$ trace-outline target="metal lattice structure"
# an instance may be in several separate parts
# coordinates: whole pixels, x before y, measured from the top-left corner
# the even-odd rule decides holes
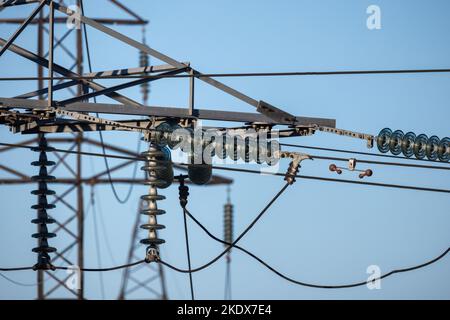
[[[143,179],[115,178],[112,182],[104,178],[106,172],[101,172],[91,177],[83,177],[81,163],[82,145],[86,143],[99,146],[98,142],[85,138],[82,133],[92,131],[130,131],[143,133],[152,144],[152,130],[159,125],[168,121],[186,128],[194,128],[198,120],[207,120],[239,123],[239,127],[225,128],[219,125],[216,129],[237,132],[251,128],[277,135],[282,138],[309,135],[319,131],[330,132],[366,140],[370,146],[374,138],[369,135],[334,128],[336,120],[296,116],[261,100],[257,100],[206,75],[195,69],[188,62],[181,62],[106,26],[108,24],[144,25],[148,23],[118,1],[110,1],[132,16],[133,20],[105,19],[92,19],[68,9],[63,1],[3,0],[0,4],[0,8],[37,3],[37,7],[26,20],[2,19],[0,23],[15,23],[21,26],[8,40],[0,38],[0,57],[7,50],[36,64],[38,69],[38,89],[15,97],[0,97],[0,124],[9,126],[13,133],[30,134],[47,134],[70,133],[74,138],[48,138],[49,143],[53,145],[60,142],[71,143],[70,149],[77,152],[75,169],[69,169],[64,156],[54,153],[58,160],[55,167],[64,166],[73,174],[68,178],[57,177],[53,182],[71,186],[63,193],[55,196],[55,203],[62,203],[73,214],[62,221],[57,220],[57,232],[67,232],[74,240],[65,248],[57,250],[55,260],[59,259],[68,264],[75,264],[84,268],[83,236],[83,186],[104,183],[148,183],[148,177]],[[135,49],[143,56],[151,56],[164,64],[153,66],[141,66],[137,68],[117,69],[85,73],[83,69],[83,37],[82,28],[76,29],[76,55],[67,49],[65,40],[71,30],[58,39],[55,35],[55,24],[66,22],[67,16]],[[137,86],[145,86],[152,81],[182,75],[189,78],[189,100],[186,107],[165,107],[144,105],[117,92]],[[249,105],[257,112],[238,112],[202,109],[195,106],[195,81],[201,81]],[[81,278],[81,290],[76,292],[66,287],[64,279],[60,279],[49,270],[38,270],[38,299],[49,298],[58,287],[65,287],[79,299],[84,299],[83,282]],[[34,53],[14,43],[22,31],[33,24],[38,25],[38,51]],[[147,283],[133,278],[131,272],[125,270],[122,288],[119,298],[125,299],[130,290],[129,283],[133,282],[140,287],[145,287]],[[60,46],[73,60],[73,64],[65,67],[54,62],[54,49]],[[17,175],[17,179],[1,180],[1,184],[34,183],[29,177],[10,168],[2,168]],[[97,83],[97,79],[118,77],[123,77],[127,82],[107,87]],[[54,92],[65,89],[69,91],[73,97],[58,101],[54,100]],[[155,272],[161,281],[162,290],[156,297],[167,298],[161,266]],[[56,286],[47,291],[42,280],[45,273],[55,280]],[[101,95],[115,100],[118,104],[88,102]],[[74,247],[78,248],[76,263],[66,258],[64,254]],[[107,150],[130,155],[130,151],[110,145],[104,145]],[[136,232],[133,232],[129,261],[135,257]],[[77,192],[76,204],[67,203],[64,199],[70,192]],[[126,117],[121,120],[112,120],[98,117],[98,113],[105,115],[120,115]],[[214,176],[210,183],[230,184],[230,179]],[[71,231],[66,226],[72,220],[77,220],[77,229]],[[48,34],[48,53],[44,54],[44,31]],[[110,173],[129,165],[132,160],[111,168]],[[158,225],[146,224],[151,234]],[[26,145],[37,143],[36,138],[22,143]],[[43,14],[44,8],[48,8],[48,17]],[[54,73],[60,74],[61,79],[55,79]],[[44,69],[48,69],[48,77],[44,77]],[[48,80],[48,86],[44,87],[44,80]],[[55,17],[55,12],[64,15]],[[158,293],[151,288],[152,293]],[[132,117],[146,117],[137,119]]]
[[[84,254],[83,250],[84,232],[84,214],[83,210],[84,200],[83,186],[110,183],[105,177],[106,172],[100,172],[89,177],[83,177],[81,162],[81,157],[75,156],[75,163],[68,165],[68,154],[61,154],[57,152],[51,152],[57,161],[55,166],[50,173],[59,167],[64,167],[69,174],[69,177],[61,177],[51,182],[67,186],[66,190],[59,194],[55,194],[51,205],[63,205],[65,210],[59,210],[54,231],[60,237],[64,234],[67,239],[65,247],[58,249],[52,263],[62,263],[84,267]],[[74,73],[83,74],[84,49],[81,28],[68,29],[62,36],[58,37],[51,34],[47,26],[50,21],[50,12],[45,16],[43,8],[45,1],[38,8],[39,10],[32,19],[2,18],[0,24],[18,24],[23,26],[28,20],[30,25],[37,25],[37,56],[45,58],[49,57],[50,50],[44,53],[45,47],[44,39],[45,35],[54,37],[54,43],[53,50],[60,48],[62,53],[69,59],[70,63],[66,70],[68,74]],[[37,299],[44,299],[53,298],[58,296],[57,290],[61,288],[72,294],[76,298],[81,299],[85,297],[83,282],[85,281],[81,273],[81,290],[74,291],[66,286],[67,275],[61,277],[51,272],[43,270],[37,270]],[[88,139],[80,132],[64,138],[49,138],[49,143],[56,145],[69,145],[69,150],[78,151],[83,150],[83,145],[98,145],[97,141]],[[134,25],[147,25],[148,21],[144,20],[118,1],[112,0],[111,2],[125,12],[131,15],[133,19],[105,19],[99,18],[95,20],[107,24]],[[2,165],[0,169],[13,174],[18,179],[1,179],[0,184],[10,185],[34,183],[30,177],[12,168]],[[67,90],[72,96],[81,95],[84,88],[80,85],[69,86],[60,79],[54,87]],[[36,96],[41,100],[48,96],[48,90],[43,90],[44,82],[41,78],[38,82],[38,90],[26,96],[27,99]],[[143,179],[130,180],[132,179],[118,179],[112,183],[141,183]],[[66,24],[68,18],[60,17],[53,17],[54,24]],[[37,64],[37,77],[44,77],[44,64]],[[34,145],[38,142],[37,138],[18,143],[23,146]],[[112,172],[128,166],[130,162],[111,168]],[[12,151],[13,147],[1,148],[1,152]],[[71,43],[69,36],[75,32],[75,41]],[[109,145],[105,149],[118,151],[116,147]],[[76,200],[68,199],[72,193],[76,193]],[[45,280],[46,276],[53,280],[54,284]],[[75,250],[75,257],[69,255]],[[130,151],[120,150],[129,155]],[[66,216],[62,217],[62,212],[66,212]],[[80,7],[80,0],[75,2]],[[9,1],[10,5],[16,4]],[[73,221],[77,222],[73,227]]]

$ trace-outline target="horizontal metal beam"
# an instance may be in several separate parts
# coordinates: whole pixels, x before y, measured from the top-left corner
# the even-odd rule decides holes
[[[58,103],[58,105],[64,106],[72,104],[79,101],[87,101],[92,98],[103,95],[107,95],[124,89],[140,85],[146,83],[158,80],[160,76],[177,74],[183,72],[186,68],[176,69],[151,78],[146,78],[135,80],[117,85],[85,94],[80,96],[78,96],[64,100]]]
[[[13,133],[29,134],[48,133],[71,133],[86,132],[109,131],[121,131],[122,129],[115,127],[117,126],[85,122],[63,119],[59,119],[51,123],[33,122],[28,122],[15,125],[11,128]],[[311,134],[307,129],[303,130],[296,129],[278,130],[270,131],[281,138],[303,136]],[[156,121],[148,120],[128,120],[116,121],[127,126],[146,128],[153,124],[157,125],[165,120],[162,118]],[[239,128],[217,127],[202,127],[205,129],[212,129],[225,130],[228,132],[234,132],[237,134],[245,133],[245,127]]]
[[[253,123],[264,123],[274,125],[290,125],[293,123],[287,122],[277,122],[261,114],[255,113],[236,112],[228,111],[200,109],[195,109],[193,116],[189,115],[189,108],[165,107],[152,106],[146,107],[136,107],[129,105],[123,105],[100,103],[75,103],[64,106],[65,110],[79,112],[92,112],[108,114],[115,114],[141,116],[170,117],[177,118],[192,118],[221,121]],[[8,98],[0,98],[0,106],[9,108],[30,109],[42,109],[47,108],[47,100],[32,100]],[[336,121],[332,119],[305,117],[295,117],[296,120],[294,124],[297,126],[311,126],[315,125],[319,126],[336,127]]]
[[[145,73],[153,73],[171,71],[178,69],[172,65],[164,64],[165,65],[148,66],[144,67],[132,68],[120,69],[104,71],[100,71],[88,73],[83,74],[83,77],[94,77],[105,76],[103,77],[112,76],[120,76],[133,75]],[[182,62],[185,64],[189,65],[189,62]]]
[[[19,46],[13,44],[7,49],[45,68],[48,68],[49,64],[48,60],[33,53]],[[130,104],[136,106],[141,106],[141,104],[118,93],[108,93],[107,96],[119,102],[124,103]],[[53,66],[54,71],[64,76],[76,77],[80,75],[67,69],[59,65],[54,63]],[[90,80],[79,80],[84,84],[88,86],[94,90],[101,90],[105,89],[105,87]],[[0,37],[0,45],[4,45],[6,42],[6,40]]]
[[[15,97],[16,98],[20,98],[27,99],[35,97],[44,94],[48,92],[48,87],[45,88],[26,93]],[[76,85],[80,82],[76,80],[72,80],[70,81],[64,82],[59,84],[53,85],[53,92],[63,89],[71,87]]]
[[[0,8],[10,7],[11,6],[24,5],[33,3],[37,3],[41,0],[2,0],[4,1],[0,1]]]
[[[179,68],[187,67],[184,64],[144,44],[130,38],[87,17],[81,15],[78,17],[80,21],[108,35],[133,47],[158,59],[164,62]],[[212,78],[206,76],[198,77],[202,82],[205,82],[218,89],[242,101],[243,101],[256,108],[258,112],[265,110],[264,114],[276,120],[276,121],[281,118],[293,120],[294,116],[268,104],[264,104],[264,109],[260,109],[261,102],[254,99],[233,88],[230,87]],[[68,15],[73,14],[70,9],[59,4],[55,3],[55,9]],[[201,76],[203,73],[191,68],[192,72],[195,76]]]
[[[94,21],[107,25],[144,25],[148,24],[148,20],[141,21],[130,19],[119,19],[97,18],[93,18]],[[19,24],[23,23],[25,19],[21,18],[0,18],[0,24]],[[57,24],[67,24],[67,17],[56,17],[54,22]],[[40,22],[45,23],[49,23],[48,19],[33,19],[29,24],[35,25]]]

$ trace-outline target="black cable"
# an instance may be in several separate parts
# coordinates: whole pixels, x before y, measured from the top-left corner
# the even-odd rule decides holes
[[[80,271],[87,272],[104,272],[118,270],[120,269],[133,267],[140,264],[145,263],[146,263],[145,258],[144,260],[140,260],[132,263],[122,265],[106,268],[80,268]],[[15,271],[35,270],[34,269],[33,267],[18,267],[16,268],[0,268],[0,272]],[[71,270],[74,268],[70,267],[56,266],[55,265],[54,270]]]
[[[15,267],[11,268],[0,268],[0,272],[7,272],[14,271],[18,271],[33,270],[33,267]]]
[[[107,157],[106,158],[106,153],[104,141],[102,132],[100,129],[99,134],[103,156],[109,182],[115,198],[119,203],[124,204],[130,199],[134,185],[135,184],[130,184],[128,191],[124,199],[120,198],[112,180],[110,169]],[[93,73],[92,72],[92,67],[90,55],[89,42],[88,40],[86,24],[83,24],[83,30],[86,48],[89,72]],[[137,172],[137,161],[134,166],[133,175],[133,179],[135,179]],[[81,14],[84,15],[84,11],[83,0],[80,0]],[[140,140],[138,136],[138,152],[140,148]],[[97,103],[96,97],[94,97],[94,103]],[[97,118],[99,115],[97,112],[96,114]]]
[[[11,283],[15,285],[26,287],[34,287],[38,285],[38,283],[23,283],[15,280],[1,273],[0,272],[0,277],[4,278],[6,280]]]
[[[249,231],[250,231],[257,222],[271,206],[281,195],[285,191],[289,185],[287,182],[281,189],[269,202],[250,224],[232,243],[233,246],[239,242],[245,235]],[[229,246],[221,253],[213,259],[207,263],[197,268],[189,270],[180,269],[160,259],[159,262],[173,270],[184,273],[188,273],[192,272],[192,273],[200,271],[212,265],[224,255],[231,250],[232,246]]]
[[[101,200],[99,197],[96,202],[100,218],[100,224],[102,231],[103,236],[107,249],[109,256],[113,264],[117,264],[113,251],[111,247],[107,229],[105,223],[104,219],[104,215],[101,204]]]
[[[231,244],[215,236],[204,226],[186,209],[186,213],[207,235],[216,241],[226,245],[231,246],[245,253],[253,258],[270,270],[282,278],[290,282],[298,285],[303,286],[314,288],[327,289],[339,289],[356,287],[366,285],[373,282],[386,278],[394,274],[399,273],[407,272],[419,269],[425,267],[438,261],[450,252],[450,247],[446,250],[439,256],[427,262],[413,267],[398,269],[393,270],[377,278],[373,279],[369,281],[363,281],[351,284],[339,285],[318,285],[299,281],[291,278],[283,274],[258,257],[254,254],[247,250],[235,244]]]
[[[159,78],[194,78],[214,77],[218,78],[223,77],[266,77],[303,76],[346,75],[362,75],[385,74],[411,74],[434,73],[450,73],[450,69],[443,68],[441,69],[412,69],[390,70],[354,70],[332,71],[310,71],[300,72],[296,71],[292,72],[261,72],[239,73],[219,73],[197,74],[165,75]],[[83,80],[106,79],[128,79],[155,78],[160,76],[144,75],[113,75],[81,76],[61,76],[52,78],[55,80]],[[2,77],[0,81],[20,81],[43,80],[49,80],[49,77]]]
[[[194,291],[193,280],[193,276],[191,270],[192,269],[191,264],[190,251],[188,231],[187,220],[185,209],[188,201],[189,191],[189,187],[185,185],[185,179],[181,174],[179,177],[179,201],[180,205],[183,210],[184,229],[185,235],[186,252],[187,256],[188,264],[189,276],[191,296],[191,300],[195,300]]]
[[[191,271],[192,270],[191,263],[190,253],[189,242],[188,231],[187,224],[187,220],[186,215],[185,208],[183,208],[184,227],[185,235],[185,239],[187,255],[188,262],[189,278],[190,284],[191,300],[195,300],[194,290],[193,283],[193,275]]]
[[[342,153],[347,153],[363,155],[378,157],[392,158],[395,159],[410,160],[415,161],[430,162],[437,163],[448,164],[450,163],[443,162],[439,162],[433,161],[426,159],[410,158],[402,156],[389,155],[385,154],[378,154],[367,152],[363,152],[351,150],[346,150],[330,148],[319,147],[300,145],[296,144],[280,143],[280,146],[285,146],[299,148],[307,149],[324,151],[328,151]]]
[[[356,161],[360,163],[373,164],[379,165],[396,166],[408,167],[417,168],[427,169],[446,170],[450,170],[450,166],[447,167],[441,166],[422,165],[406,163],[397,163],[391,162],[377,161],[361,159],[356,159]],[[348,162],[349,158],[344,158],[325,156],[310,155],[313,159],[326,160],[337,161],[341,161]]]
[[[374,154],[370,153],[347,150],[332,149],[326,148],[306,146],[287,144],[281,143],[280,146],[288,146],[302,148],[306,148],[318,150],[337,152],[358,154],[379,157],[385,157],[401,159],[422,161],[443,164],[447,165],[449,163],[443,162],[439,162],[422,159],[409,158],[378,154]],[[363,163],[385,165],[429,169],[446,170],[450,170],[450,166],[442,166],[420,165],[397,162],[388,162],[368,160],[361,159],[357,159],[357,161]],[[145,158],[138,156],[125,156],[109,154],[105,154],[90,152],[81,152],[63,149],[54,149],[55,152],[78,154],[89,156],[103,157],[127,160],[144,161]],[[312,158],[325,160],[348,161],[348,159],[346,158],[331,157],[325,156],[310,155]],[[23,146],[15,144],[0,143],[3,146],[31,149],[34,147],[28,146]]]
[[[146,263],[145,259],[131,263],[122,265],[106,268],[81,268],[80,271],[87,272],[104,272],[117,270],[127,268],[133,267],[140,264],[145,263]],[[58,270],[68,270],[72,268],[68,267],[55,267],[57,271]]]
[[[94,233],[96,250],[97,260],[99,267],[102,268],[102,263],[100,246],[100,242],[98,232],[97,214],[97,212],[95,209],[95,190],[93,186],[91,188],[91,200],[90,198],[92,209],[93,207],[93,211]],[[103,275],[102,273],[99,273],[100,286],[102,299],[105,299],[105,291]]]
[[[230,300],[232,299],[231,294],[231,263],[229,255],[229,252],[228,254],[226,264],[225,281],[224,296],[224,300]]]
[[[54,148],[53,152],[57,152],[73,154],[77,155],[78,154],[82,155],[100,157],[104,157],[104,155],[100,153],[89,152],[83,151],[80,152],[71,150]],[[146,159],[145,158],[137,156],[133,157],[129,156],[123,156],[119,155],[107,154],[106,157],[110,158],[126,160],[144,161]],[[15,144],[4,143],[0,143],[1,147],[2,146],[10,147],[27,149],[31,150],[35,147]]]
[[[359,181],[340,179],[323,177],[313,176],[299,175],[295,175],[296,178],[311,180],[315,180],[333,182],[352,184],[364,185],[393,188],[421,191],[444,193],[450,193],[449,189],[430,188],[413,186],[393,184],[380,183],[363,181]],[[243,173],[262,174],[266,175],[279,176],[285,176],[284,174],[280,173],[262,172],[262,171],[246,169],[236,168],[221,167],[217,166],[212,166],[212,168],[218,170],[231,171]]]
[[[304,179],[343,183],[374,186],[379,187],[383,187],[403,189],[421,191],[431,192],[446,193],[450,193],[449,189],[430,188],[395,184],[379,183],[362,181],[358,181],[312,176],[298,175],[295,177]],[[261,175],[262,171],[245,169],[233,168],[229,168],[217,166],[212,166],[213,169],[220,170],[239,172],[244,173],[250,173],[257,174]],[[53,151],[57,152],[86,155],[87,156],[94,156],[103,157],[103,155],[98,153],[86,152],[82,152],[72,151],[61,149],[56,149]],[[110,154],[105,157],[129,160],[144,161],[145,159],[137,156],[135,157],[112,155]],[[0,145],[20,148],[31,149],[34,147],[17,145],[16,144],[0,143]],[[264,172],[264,175],[281,176],[285,174],[279,173]],[[187,166],[187,164],[181,163],[174,163],[181,166]]]

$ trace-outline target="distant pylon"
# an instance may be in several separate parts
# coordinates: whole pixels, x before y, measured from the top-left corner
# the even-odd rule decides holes
[[[142,292],[145,292],[149,294],[149,298],[164,300],[168,299],[165,282],[164,271],[162,265],[150,263],[151,264],[141,264],[142,267],[132,268],[126,268],[123,273],[122,283],[118,299],[121,300],[125,300],[130,297],[133,292],[140,291],[142,297]],[[139,225],[142,224],[143,215],[139,214],[141,209],[145,208],[145,200],[140,200],[135,223],[133,228],[130,247],[127,260],[127,263],[131,263],[142,259],[142,255],[146,248],[142,248],[138,238]]]

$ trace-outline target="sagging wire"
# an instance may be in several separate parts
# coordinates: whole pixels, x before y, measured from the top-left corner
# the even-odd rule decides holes
[[[102,262],[100,246],[100,242],[98,232],[97,216],[97,212],[95,208],[95,190],[93,185],[91,188],[90,199],[91,205],[93,209],[93,213],[94,231],[96,250],[97,260],[99,267],[102,268]],[[99,278],[101,291],[101,295],[102,299],[105,299],[105,290],[103,274],[99,272]]]
[[[416,186],[394,184],[359,181],[313,176],[300,175],[296,177],[309,180],[317,180],[322,181],[342,183],[363,185],[401,189],[442,193],[450,193],[450,189],[435,188],[431,188]],[[249,173],[267,176],[283,176],[283,173],[264,172],[259,170],[254,170],[238,168],[233,168],[218,166],[212,166],[212,169],[234,172]],[[90,152],[81,152],[58,149],[55,148],[55,152],[78,154],[89,156],[94,156],[103,157],[102,154]],[[142,157],[135,156],[135,157],[115,155],[110,154],[105,157],[111,158],[128,160],[143,161]],[[27,149],[31,149],[34,147],[5,143],[0,143],[0,145],[8,147],[14,147]],[[182,166],[188,166],[188,164],[182,163],[173,163]]]
[[[241,233],[237,239],[232,242],[233,246],[228,246],[224,251],[214,258],[207,263],[199,267],[189,270],[182,269],[174,266],[163,260],[159,260],[158,262],[169,268],[178,272],[185,273],[192,273],[200,271],[207,268],[213,264],[226,254],[226,253],[230,251],[232,247],[240,241],[254,226],[272,205],[284,192],[290,184],[286,183],[281,189],[269,202],[260,212],[254,219],[246,229]]]
[[[188,229],[186,213],[185,209],[188,202],[189,190],[188,186],[185,185],[184,181],[185,177],[181,175],[178,178],[180,184],[179,187],[179,195],[180,205],[183,210],[184,227],[185,237],[186,249],[188,264],[188,270],[191,271],[191,264],[190,249],[189,242]],[[195,300],[193,281],[193,277],[192,272],[189,272],[190,289],[191,295],[191,300]]]
[[[229,243],[215,236],[202,224],[186,209],[186,213],[207,235],[216,241],[221,243],[225,245],[231,246],[245,253],[257,261],[271,271],[280,277],[292,283],[302,286],[314,288],[325,289],[341,289],[357,287],[366,285],[380,280],[391,276],[398,273],[402,273],[420,269],[432,264],[440,260],[447,255],[450,251],[450,247],[438,256],[424,263],[411,267],[393,270],[379,277],[364,281],[354,283],[350,284],[338,285],[323,285],[313,284],[296,280],[285,275],[271,266],[260,258],[254,254],[242,247],[233,243]]]
[[[103,156],[109,182],[115,198],[119,203],[124,204],[130,199],[134,185],[135,184],[130,184],[129,188],[127,193],[123,199],[120,198],[112,180],[108,160],[106,156],[106,151],[102,132],[100,129],[99,134]],[[83,30],[86,48],[89,72],[92,73],[92,68],[87,30],[86,26],[83,22]],[[136,162],[134,166],[133,173],[133,179],[137,176],[137,169],[138,163]],[[84,17],[84,11],[83,0],[80,0],[81,13]],[[141,138],[139,135],[137,146],[137,154],[140,149]],[[98,103],[96,97],[94,97],[94,103]],[[96,114],[97,118],[99,116],[98,111]]]

